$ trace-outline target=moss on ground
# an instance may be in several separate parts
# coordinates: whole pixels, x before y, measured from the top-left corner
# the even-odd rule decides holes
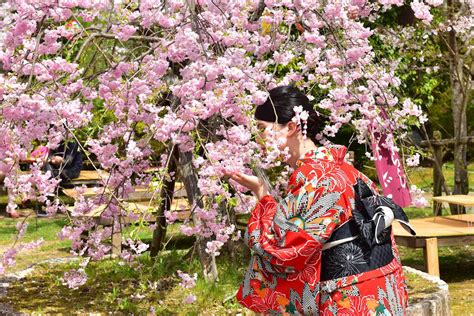
[[[409,295],[409,304],[411,305],[416,303],[427,297],[428,295],[437,291],[436,285],[417,275],[412,273],[406,273]]]
[[[78,268],[78,263],[51,265],[42,264],[29,276],[23,280],[13,283],[9,289],[8,296],[1,298],[0,302],[10,304],[18,311],[26,313],[30,312],[55,314],[86,313],[106,313],[110,312],[140,314],[155,310],[157,314],[179,314],[194,315],[203,313],[221,315],[245,312],[233,296],[239,286],[247,261],[239,255],[234,262],[227,257],[220,257],[218,263],[220,280],[213,284],[205,283],[200,272],[195,289],[185,290],[179,285],[180,279],[174,272],[179,269],[185,271],[199,271],[199,262],[195,259],[182,260],[185,251],[165,251],[156,260],[152,260],[147,254],[140,259],[140,267],[126,265],[117,260],[108,260],[90,263],[86,270],[89,276],[87,283],[77,289],[70,289],[61,282],[62,275],[71,268]],[[414,303],[437,290],[433,284],[416,275],[407,274],[410,302]],[[197,295],[197,301],[190,305],[182,303],[185,297],[191,293]]]
[[[85,313],[97,312],[102,313],[117,312],[122,313],[145,314],[151,310],[155,310],[157,314],[198,314],[204,311],[220,315],[228,313],[243,312],[243,308],[233,299],[233,294],[236,290],[245,269],[244,264],[236,265],[234,261],[221,257],[218,263],[220,280],[213,284],[206,283],[200,273],[195,287],[191,290],[186,290],[179,286],[180,280],[175,271],[179,269],[183,271],[199,271],[199,261],[195,258],[182,260],[187,251],[164,251],[156,260],[152,260],[147,254],[142,257],[138,266],[129,266],[116,259],[90,263],[86,269],[89,279],[84,285],[77,289],[70,289],[62,283],[61,279],[65,271],[78,267],[78,263],[51,265],[44,264],[37,266],[34,272],[23,280],[11,284],[7,296],[0,298],[0,302],[10,304],[17,310],[28,314],[32,312],[56,314]],[[197,296],[197,301],[193,304],[182,304],[185,297],[192,293]],[[237,257],[238,262],[244,262],[243,257]]]

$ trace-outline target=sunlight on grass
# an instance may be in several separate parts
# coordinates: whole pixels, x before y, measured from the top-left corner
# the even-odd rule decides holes
[[[425,191],[432,192],[433,182],[433,168],[415,167],[417,168],[410,168],[408,171],[408,177],[411,184],[414,184]],[[452,189],[454,182],[454,166],[452,162],[448,162],[443,165],[443,174],[445,178],[448,187]],[[469,190],[474,192],[474,163],[468,164],[469,184]]]
[[[52,218],[40,218],[32,217],[27,219],[28,226],[27,231],[22,240],[27,242],[39,239],[41,237],[48,241],[52,241],[57,240],[57,234],[67,222],[67,217],[60,215],[58,215]],[[0,235],[0,243],[7,243],[12,242],[17,233],[16,224],[24,219],[1,218]]]

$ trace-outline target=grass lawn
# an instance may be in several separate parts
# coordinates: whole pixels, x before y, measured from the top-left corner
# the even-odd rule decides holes
[[[59,258],[71,256],[70,251],[71,242],[66,240],[62,241],[57,238],[57,234],[66,223],[67,221],[66,217],[59,215],[53,218],[39,218],[41,219],[31,218],[27,219],[28,226],[26,234],[19,242],[25,243],[37,240],[42,237],[45,240],[41,246],[32,250],[27,253],[21,253],[16,257],[17,265],[13,268],[16,270],[24,269],[32,264],[44,259],[53,258]],[[15,226],[21,219],[15,219],[0,217],[0,254],[12,246],[17,231]]]
[[[474,245],[464,245],[466,246],[448,247],[439,247],[440,270],[441,278],[448,283],[449,287],[451,302],[451,310],[453,315],[474,315]],[[399,247],[400,254],[403,264],[418,269],[423,270],[424,262],[422,249],[412,249],[404,247]]]
[[[408,177],[411,184],[415,184],[420,188],[427,192],[432,192],[433,182],[433,168],[415,167],[417,168],[411,168]],[[443,174],[447,183],[447,186],[452,189],[454,182],[454,166],[452,162],[448,162],[443,165]],[[474,163],[468,164],[469,184],[469,190],[470,192],[474,191]]]
[[[63,285],[61,278],[66,270],[79,268],[76,262],[51,266],[46,264],[39,265],[33,274],[20,282],[12,284],[6,297],[0,299],[1,303],[12,304],[17,310],[27,313],[33,311],[40,313],[86,313],[90,312],[103,313],[117,312],[131,314],[143,314],[153,310],[159,315],[190,315],[207,314],[222,315],[248,312],[235,301],[234,294],[241,282],[248,260],[240,251],[233,261],[226,253],[218,257],[219,281],[213,284],[206,283],[203,279],[197,257],[182,260],[187,251],[183,250],[168,250],[162,252],[156,260],[152,260],[147,254],[141,257],[138,266],[129,266],[117,260],[107,260],[90,263],[86,270],[89,277],[88,281],[78,289],[72,290]],[[411,302],[416,302],[434,290],[432,284],[415,275],[407,274]],[[177,269],[187,272],[198,272],[198,278],[194,289],[184,289],[179,285],[180,279],[175,273]],[[188,294],[195,294],[198,300],[193,304],[182,304]],[[462,302],[460,307],[455,310],[464,314],[471,306]],[[64,300],[65,297],[74,297],[74,300]],[[27,292],[28,299],[24,299]]]

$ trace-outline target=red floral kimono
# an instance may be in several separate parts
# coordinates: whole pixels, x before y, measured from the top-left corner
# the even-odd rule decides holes
[[[287,197],[277,202],[269,195],[262,198],[252,212],[245,235],[245,239],[253,253],[251,261],[237,295],[238,302],[256,312],[275,314],[333,315],[404,315],[407,302],[407,288],[392,234],[393,253],[394,259],[388,264],[377,269],[328,281],[320,281],[322,247],[336,228],[350,219],[354,205],[354,186],[358,177],[374,186],[369,179],[344,160],[347,149],[342,146],[331,146],[306,153],[304,157],[297,162],[297,168],[290,177]]]

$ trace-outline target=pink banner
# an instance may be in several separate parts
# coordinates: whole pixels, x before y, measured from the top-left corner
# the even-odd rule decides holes
[[[382,187],[384,195],[391,198],[397,204],[402,207],[405,207],[411,205],[411,197],[401,161],[398,152],[388,149],[383,146],[387,138],[387,134],[382,135],[375,133],[372,140],[372,149],[375,160],[375,166],[379,181]]]

